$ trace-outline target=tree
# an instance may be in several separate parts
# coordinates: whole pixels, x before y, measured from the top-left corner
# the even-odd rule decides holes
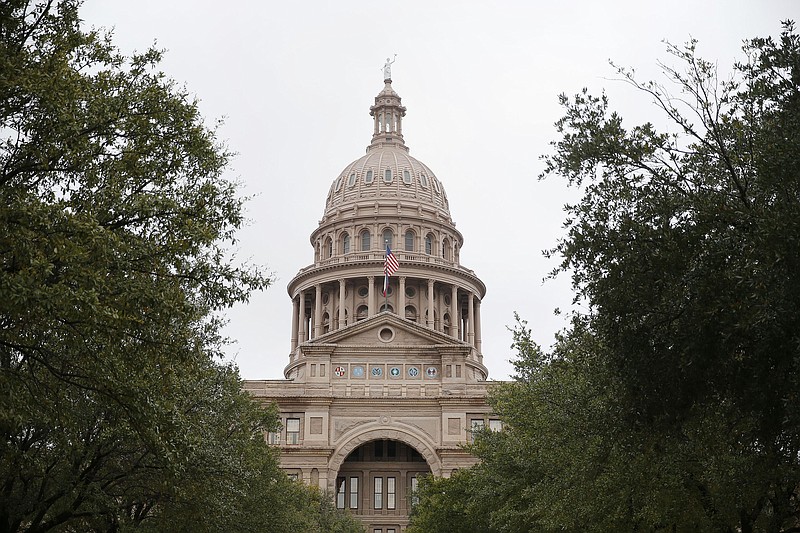
[[[229,250],[242,223],[243,200],[224,173],[230,154],[206,125],[192,96],[156,69],[162,53],[153,49],[125,58],[113,45],[109,35],[81,30],[78,0],[11,0],[0,4],[0,436],[0,531],[310,531],[323,517],[319,496],[288,480],[278,467],[277,456],[264,442],[264,432],[277,425],[276,411],[259,407],[242,391],[236,370],[222,362],[219,312],[271,283],[259,269],[231,260]],[[350,518],[325,514],[325,520],[343,527],[353,524]]]
[[[522,322],[513,333],[520,355],[515,382],[498,387],[491,402],[507,424],[504,433],[481,436],[472,450],[484,462],[469,477],[488,514],[490,531],[697,531],[786,533],[800,531],[800,258],[800,39],[790,21],[778,40],[759,38],[744,43],[745,57],[729,81],[718,81],[716,66],[695,56],[695,42],[667,48],[680,67],[661,64],[669,84],[639,82],[629,70],[618,69],[625,81],[648,95],[673,125],[674,134],[659,133],[651,123],[625,128],[621,116],[609,110],[608,98],[582,92],[571,99],[561,96],[566,115],[556,124],[561,137],[545,160],[543,177],[557,175],[582,188],[582,200],[567,208],[566,235],[550,253],[563,259],[555,273],[569,273],[585,312],[576,312],[551,354],[541,353]],[[510,488],[493,497],[488,489],[501,481]],[[469,510],[470,503],[441,502]]]

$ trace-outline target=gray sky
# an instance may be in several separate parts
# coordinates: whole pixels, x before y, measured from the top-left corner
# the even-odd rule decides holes
[[[658,77],[657,60],[669,61],[662,39],[679,44],[696,37],[700,56],[717,61],[721,72],[729,72],[745,38],[780,34],[780,21],[800,16],[800,2],[793,0],[562,1],[331,1],[87,0],[80,14],[89,26],[114,28],[114,42],[125,52],[145,49],[153,43],[167,50],[162,70],[197,96],[209,125],[224,117],[219,134],[236,153],[229,176],[242,182],[244,195],[255,195],[246,210],[252,224],[240,233],[238,256],[266,266],[277,276],[273,287],[230,311],[227,334],[238,342],[228,350],[245,379],[279,379],[288,360],[292,306],[285,287],[299,269],[314,261],[309,237],[321,217],[329,186],[347,164],[364,154],[373,130],[368,108],[383,85],[381,68],[387,56],[398,55],[392,70],[393,84],[408,110],[402,128],[412,155],[429,166],[446,187],[453,219],[465,238],[460,261],[483,279],[488,291],[481,307],[484,357],[492,379],[506,379],[512,371],[509,326],[515,310],[528,321],[536,340],[547,348],[564,322],[552,309],[569,309],[572,295],[567,277],[542,282],[557,263],[542,257],[541,250],[553,247],[562,233],[563,205],[576,195],[560,179],[536,180],[543,167],[540,157],[557,137],[553,123],[561,117],[558,93],[574,94],[585,86],[597,95],[604,88],[628,126],[648,120],[667,127],[646,96],[617,81],[608,61],[635,68],[641,80]]]

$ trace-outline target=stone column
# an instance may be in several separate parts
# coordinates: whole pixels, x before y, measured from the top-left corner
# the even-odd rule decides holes
[[[459,318],[458,289],[456,285],[454,284],[451,289],[451,310],[452,308],[451,317],[451,335],[458,340],[459,336],[459,323],[460,319]]]
[[[314,338],[319,337],[322,333],[322,285],[317,283],[316,287],[315,308],[314,317],[315,321],[314,328]]]
[[[338,327],[342,329],[345,325],[345,280],[341,279],[339,281],[339,314],[338,318],[339,322]]]
[[[467,310],[468,314],[468,328],[467,326],[468,337],[467,341],[471,346],[475,346],[474,330],[475,326],[474,313],[474,294],[469,291],[468,298]]]
[[[305,304],[305,291],[301,290],[299,293],[299,309],[298,316],[299,324],[297,342],[298,340],[298,344],[305,342],[306,338],[306,327]]]
[[[402,275],[399,279],[398,295],[397,296],[398,308],[395,313],[401,318],[405,318],[405,310],[406,302],[405,287],[406,277]]]
[[[299,339],[299,319],[300,321],[299,313],[300,301],[299,297],[293,299],[293,313],[291,335],[291,352],[293,355],[298,345]]]
[[[433,304],[434,300],[434,282],[431,278],[428,281],[428,304],[427,306],[428,316],[426,324],[429,328],[433,329],[435,324],[434,319],[434,308]]]
[[[375,305],[375,276],[368,276],[368,318],[376,314]]]
[[[480,316],[481,300],[476,298],[475,305],[475,346],[477,351],[480,359],[482,342],[481,333],[481,314]]]

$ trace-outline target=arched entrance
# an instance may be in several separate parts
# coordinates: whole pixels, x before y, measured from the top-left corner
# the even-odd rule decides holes
[[[373,433],[373,439],[359,442],[346,455],[332,478],[334,482],[333,494],[336,506],[341,509],[346,509],[364,522],[368,533],[400,533],[405,530],[413,502],[413,493],[416,489],[419,476],[430,474],[432,470],[422,453],[409,443]]]

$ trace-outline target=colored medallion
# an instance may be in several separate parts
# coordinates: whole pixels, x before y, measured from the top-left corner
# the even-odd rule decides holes
[[[417,377],[419,374],[419,369],[416,367],[410,367],[408,370],[408,375],[411,377]]]
[[[434,367],[429,367],[426,369],[426,373],[429,378],[435,378],[438,372],[436,368]]]
[[[390,370],[390,375],[394,377],[396,377],[400,375],[400,369],[397,367],[392,367]]]
[[[336,366],[334,370],[334,374],[338,377],[343,377],[346,373],[346,369],[342,366]]]
[[[373,367],[371,370],[372,377],[373,376],[378,377],[382,376],[382,374],[383,372],[381,367]]]
[[[364,367],[360,366],[354,366],[353,369],[353,376],[355,377],[359,377],[359,378],[364,376]]]

